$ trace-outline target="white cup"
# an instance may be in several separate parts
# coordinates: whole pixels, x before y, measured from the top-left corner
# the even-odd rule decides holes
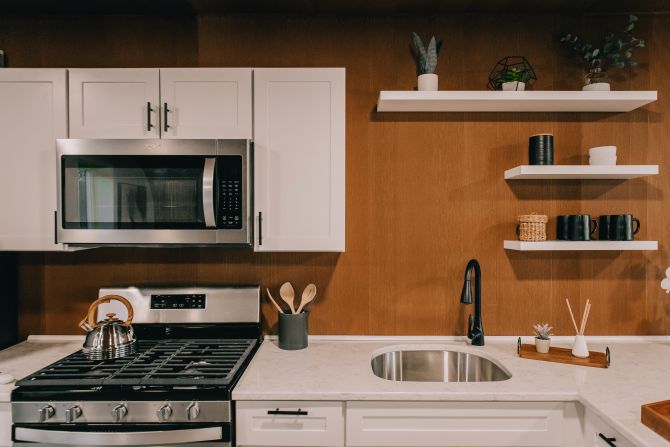
[[[589,149],[589,155],[592,156],[616,156],[617,148],[616,146],[602,146],[598,147],[594,147]]]
[[[591,156],[589,159],[589,164],[592,165],[616,165],[617,160],[617,156]]]

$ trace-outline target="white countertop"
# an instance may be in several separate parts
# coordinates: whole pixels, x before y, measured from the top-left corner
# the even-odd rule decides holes
[[[40,369],[80,349],[81,349],[84,337],[80,336],[30,336],[26,341],[4,350],[0,351],[0,372],[11,374],[15,379],[19,380]],[[11,383],[0,386],[0,402],[9,402],[11,393],[15,385]]]
[[[612,359],[611,368],[603,369],[559,364],[518,358],[516,351],[516,337],[487,337],[485,347],[469,346],[456,338],[348,337],[310,337],[309,348],[297,351],[283,351],[278,348],[274,339],[266,339],[256,354],[233,392],[233,400],[339,400],[514,401],[579,401],[638,445],[646,447],[669,447],[670,443],[640,423],[640,405],[670,398],[670,337],[625,337],[589,338],[589,349],[602,352],[609,345]],[[378,353],[402,348],[421,349],[455,348],[496,360],[513,375],[508,381],[468,383],[393,382],[376,377],[371,371],[370,359]],[[570,347],[571,338],[555,337],[552,344]],[[533,343],[531,336],[523,341]]]

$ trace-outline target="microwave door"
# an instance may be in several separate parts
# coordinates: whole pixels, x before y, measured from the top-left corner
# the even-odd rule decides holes
[[[202,201],[205,224],[206,228],[216,228],[216,218],[214,209],[215,205],[215,178],[216,158],[206,158],[203,170],[202,189]]]

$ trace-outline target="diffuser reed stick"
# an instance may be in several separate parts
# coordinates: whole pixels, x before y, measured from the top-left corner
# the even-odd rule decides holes
[[[590,299],[589,301],[587,298],[587,301],[584,312],[581,325],[580,328],[579,335],[584,335],[585,330],[589,315],[591,307]]]
[[[579,334],[579,330],[577,326],[575,318],[569,301],[567,297],[566,300],[566,302],[570,315],[574,328],[577,334]]]

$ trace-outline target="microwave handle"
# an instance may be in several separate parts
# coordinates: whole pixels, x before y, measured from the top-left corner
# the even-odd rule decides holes
[[[214,182],[216,158],[206,158],[205,161],[203,173],[202,190],[202,200],[205,223],[207,228],[212,228],[216,227],[216,222],[214,210],[214,201],[215,193]]]

